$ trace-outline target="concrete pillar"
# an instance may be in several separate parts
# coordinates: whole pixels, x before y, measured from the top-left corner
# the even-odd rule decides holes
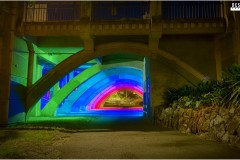
[[[150,88],[151,90],[150,81],[150,59],[147,57],[145,57],[144,60],[143,78],[143,86],[144,84],[143,88],[144,92],[143,90],[143,106],[145,115],[150,119],[152,119],[151,97],[151,96],[150,92],[151,94]]]
[[[0,57],[0,127],[4,127],[7,126],[8,122],[8,116],[9,102],[10,90],[11,72],[12,54],[14,38],[14,32],[16,19],[17,9],[17,2],[9,2],[10,11],[3,16],[5,16],[4,23],[4,31],[3,33],[0,41],[1,45],[0,52],[1,50]]]

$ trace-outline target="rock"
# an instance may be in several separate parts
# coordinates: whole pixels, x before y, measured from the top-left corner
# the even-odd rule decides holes
[[[217,115],[210,123],[210,127],[212,127],[222,123],[224,120],[221,116]]]
[[[178,114],[174,114],[173,117],[172,124],[173,128],[178,129],[178,126],[179,118]]]
[[[193,110],[191,109],[187,109],[186,111],[186,115],[190,117],[192,117],[192,114]]]
[[[195,133],[196,135],[197,131],[198,119],[194,119],[192,125],[191,129],[192,133]]]
[[[173,112],[173,114],[178,114],[179,110],[179,108],[176,108]]]
[[[170,106],[169,108],[166,108],[165,111],[167,116],[172,116],[173,110]]]
[[[191,133],[191,129],[188,127],[186,131],[186,133]]]
[[[205,120],[205,118],[204,117],[200,117],[198,121],[197,130],[198,133],[201,133],[203,124],[204,124]]]
[[[228,122],[230,117],[229,115],[225,115],[222,117],[224,122]]]
[[[237,109],[236,107],[235,114],[239,116],[240,116],[240,105]]]
[[[229,141],[229,133],[227,132],[223,135],[222,140],[224,143],[228,143]]]
[[[231,107],[230,111],[229,109],[229,114],[232,115],[234,115],[235,109],[236,108]]]
[[[229,122],[227,125],[227,129],[230,135],[234,135],[237,134],[237,130],[240,124],[240,117],[238,116],[234,116]]]
[[[237,130],[238,135],[240,138],[240,124]]]
[[[179,117],[182,117],[184,112],[184,109],[183,108],[179,108],[179,112],[178,113]]]
[[[209,113],[208,113],[204,115],[205,119],[210,119],[211,114]]]
[[[233,135],[229,135],[229,143],[233,145],[235,144],[239,137]]]
[[[225,130],[224,124],[221,124],[219,128],[218,126],[216,129],[216,134],[217,138],[221,140],[226,131]]]
[[[222,117],[226,116],[227,114],[228,116],[229,109],[228,108],[220,107],[219,111],[219,115]]]
[[[240,149],[240,137],[237,137],[237,139],[234,145],[236,147],[239,149]]]
[[[185,116],[183,117],[184,121],[183,123],[188,125],[191,117],[187,116]]]
[[[198,114],[199,113],[195,110],[193,110],[192,115],[193,118],[196,118]]]
[[[198,133],[206,135],[210,138],[227,143],[240,146],[240,107],[235,109],[233,108],[230,109],[221,107],[214,106],[212,107],[202,108],[197,110],[189,108],[187,109],[176,107],[178,108],[169,108],[158,110],[154,114],[155,121],[165,127],[172,127],[182,132],[187,133]]]
[[[172,128],[172,118],[171,116],[168,120],[168,127],[171,128]]]
[[[208,119],[212,120],[219,114],[215,111],[214,110],[211,114],[210,118]]]
[[[207,132],[209,129],[210,124],[210,120],[208,119],[203,123],[202,128],[203,133],[204,132]]]
[[[184,120],[184,119],[185,118],[181,117],[180,116],[179,121],[178,123],[179,127],[183,126]]]

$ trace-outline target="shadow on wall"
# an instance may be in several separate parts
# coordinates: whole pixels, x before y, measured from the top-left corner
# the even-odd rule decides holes
[[[11,85],[10,89],[9,112],[8,114],[9,118],[8,123],[10,123],[23,122],[25,119],[24,101],[26,92],[26,87],[21,84],[11,81]]]

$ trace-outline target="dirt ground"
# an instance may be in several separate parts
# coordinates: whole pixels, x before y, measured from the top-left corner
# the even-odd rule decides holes
[[[211,159],[209,158],[225,159],[240,158],[240,150],[225,144],[213,141],[206,140],[195,135],[187,135],[171,129],[165,129],[153,124],[152,122],[142,117],[126,116],[107,116],[103,117],[93,118],[87,121],[75,121],[75,129],[52,129],[48,127],[36,128],[27,127],[23,128],[10,128],[6,130],[0,130],[0,158],[48,158],[64,158],[68,159],[72,158],[79,159],[93,159],[97,158],[104,159],[106,158],[111,159],[156,159],[169,159],[167,158],[176,159]],[[76,124],[79,124],[80,128],[76,129]]]

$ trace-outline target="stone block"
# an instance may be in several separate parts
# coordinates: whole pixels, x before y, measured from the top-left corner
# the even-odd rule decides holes
[[[206,118],[204,119],[210,119],[211,114],[209,113],[205,113],[204,117]]]
[[[229,142],[229,133],[227,132],[226,131],[222,138],[222,142],[227,143]]]
[[[240,124],[240,117],[238,116],[234,116],[229,122],[228,124],[227,122],[227,131],[228,131],[230,135],[234,135],[237,134],[237,130]]]
[[[193,110],[191,109],[187,109],[186,111],[186,115],[190,117],[192,116],[192,114]]]
[[[237,130],[238,135],[240,138],[240,124]]]
[[[183,123],[185,124],[189,124],[190,118],[189,116],[185,116],[183,117],[184,121]]]
[[[212,120],[219,114],[215,111],[214,111],[211,113],[210,120]]]
[[[224,120],[221,116],[217,115],[214,119],[210,120],[210,126],[211,128],[222,123],[223,123]]]
[[[230,115],[234,115],[235,111],[235,108],[231,107],[233,108],[230,108],[229,113]]]
[[[198,121],[197,130],[198,133],[201,133],[203,124],[204,124],[205,120],[205,118],[204,117],[200,117]]]
[[[183,116],[182,118],[181,116],[179,119],[178,125],[179,123],[179,127],[182,126],[183,126],[184,120]]]
[[[240,106],[236,108],[235,113],[236,115],[240,116]]]
[[[207,132],[209,130],[210,124],[210,120],[208,119],[203,123],[202,127],[202,131],[205,132]]]
[[[219,115],[222,117],[226,116],[227,114],[228,116],[229,109],[228,108],[220,107],[219,111]]]
[[[222,138],[224,135],[226,131],[225,132],[225,128],[224,124],[221,124],[220,126],[216,128],[216,135],[218,139],[222,139]]]
[[[172,123],[173,128],[177,129],[178,127],[179,119],[179,115],[176,113],[178,112],[175,112],[176,110],[174,111],[175,113],[173,116]]]

